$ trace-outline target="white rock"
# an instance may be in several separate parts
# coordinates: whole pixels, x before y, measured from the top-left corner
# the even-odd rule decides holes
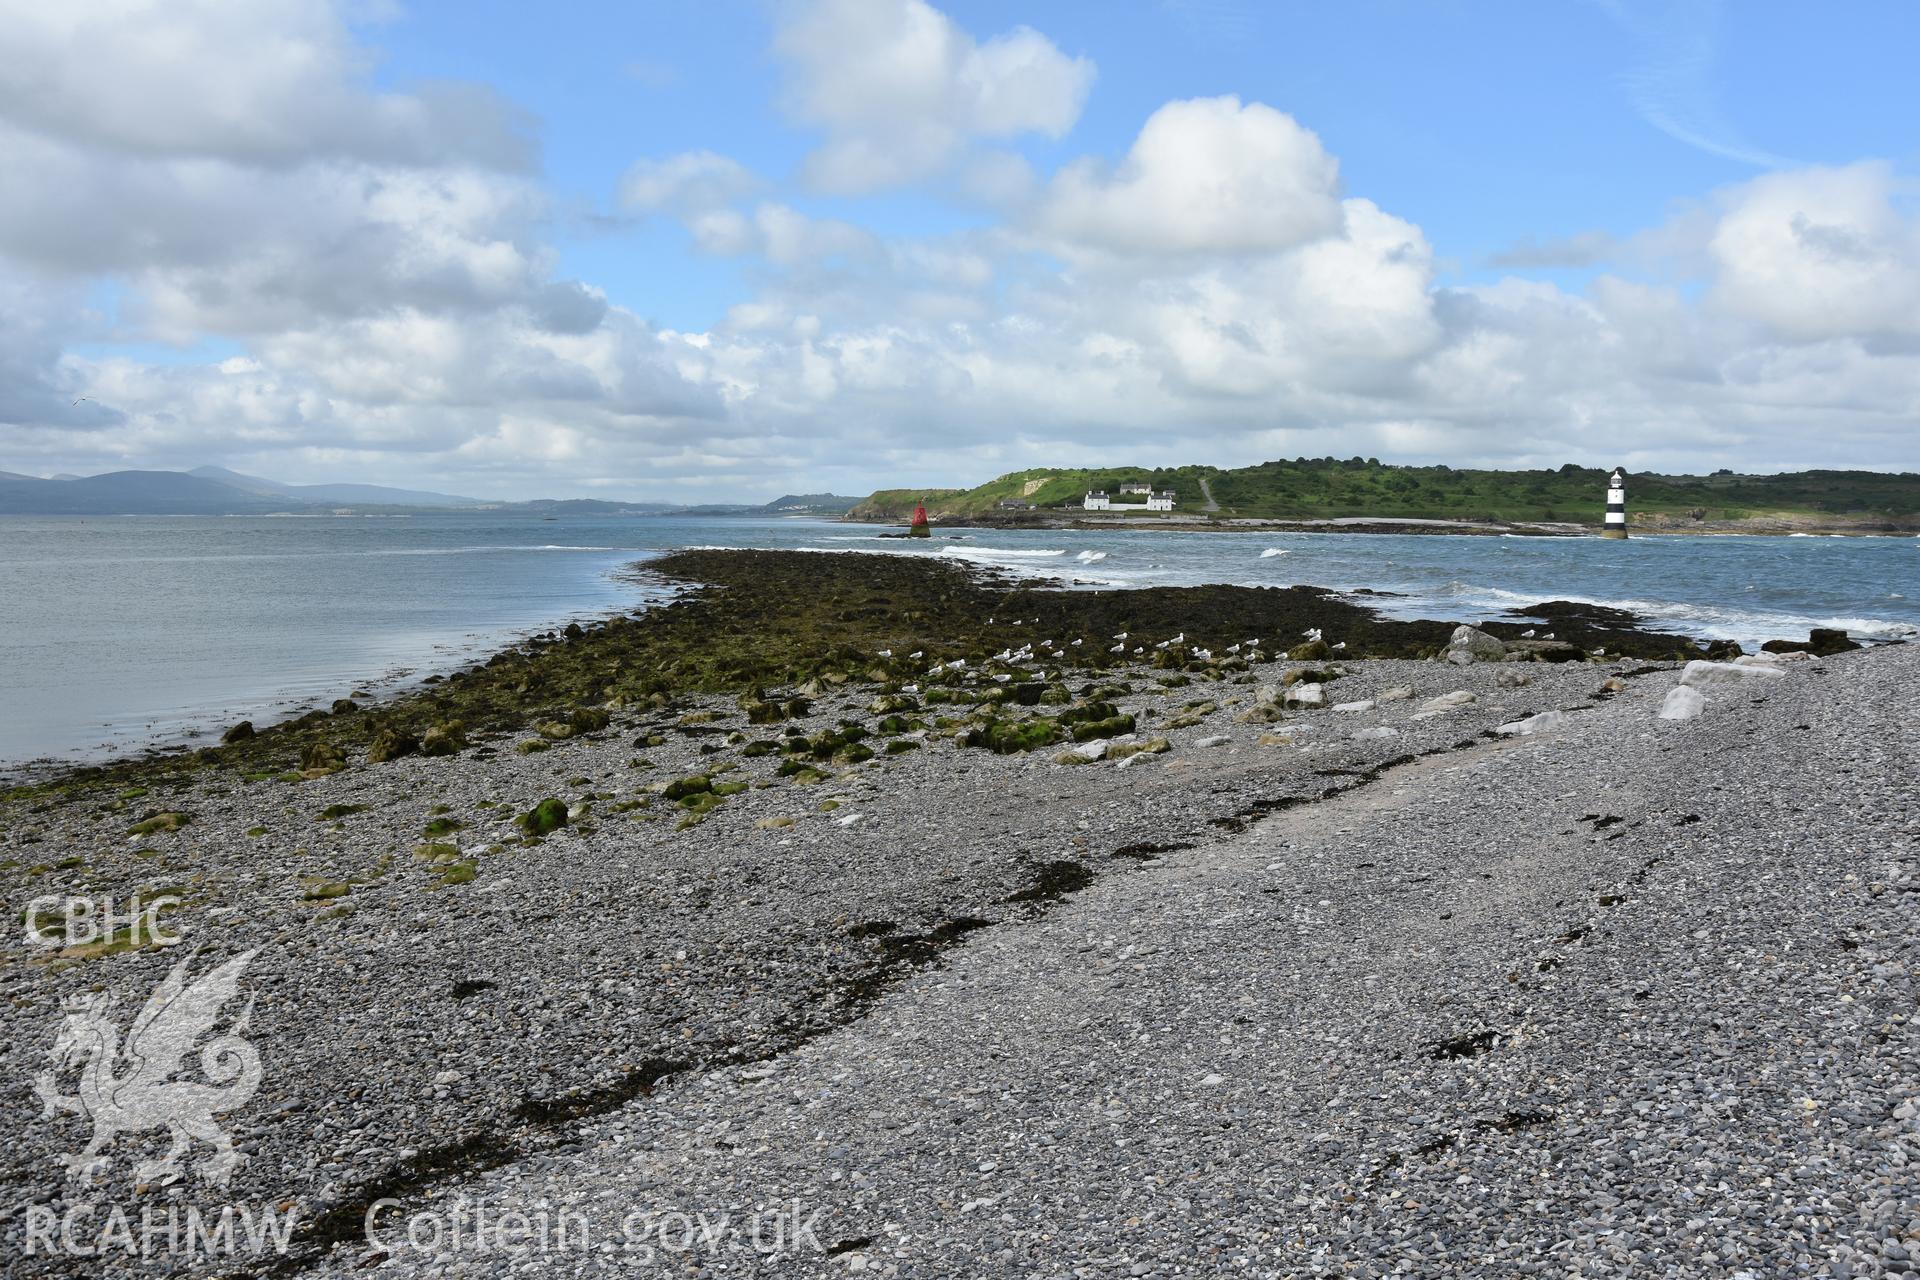
[[[1455,629],[1446,646],[1448,661],[1464,664],[1477,660],[1498,661],[1506,655],[1506,646],[1498,639],[1471,626],[1463,625]]]
[[[1699,717],[1705,709],[1705,697],[1694,687],[1679,685],[1670,690],[1664,699],[1658,712],[1658,718],[1669,720],[1686,720]]]
[[[1510,736],[1529,736],[1536,733],[1562,729],[1572,720],[1569,714],[1561,710],[1552,710],[1499,726],[1495,732]]]
[[[1373,710],[1376,704],[1374,700],[1369,699],[1358,701],[1334,704],[1331,709],[1336,712],[1363,712]]]
[[[1207,748],[1225,745],[1232,741],[1229,735],[1215,735],[1196,739],[1192,745],[1197,748]]]
[[[1468,690],[1456,690],[1428,700],[1420,707],[1423,713],[1437,713],[1447,711],[1477,702],[1477,695]]]
[[[1399,731],[1387,726],[1375,726],[1355,731],[1352,737],[1357,740],[1374,740],[1385,739],[1399,736]]]
[[[1374,701],[1381,704],[1409,699],[1414,695],[1411,686],[1400,686],[1383,691],[1375,696]]]
[[[1105,757],[1110,745],[1109,740],[1097,739],[1068,748],[1063,754],[1088,762],[1100,760]]]
[[[1319,683],[1301,682],[1285,688],[1283,699],[1285,704],[1303,707],[1320,707],[1326,705],[1326,697],[1324,689]]]
[[[856,812],[837,817],[833,821],[841,827],[850,827],[859,823],[865,819],[863,814]]]
[[[1693,660],[1686,664],[1680,682],[1682,686],[1701,688],[1760,679],[1781,678],[1785,673],[1778,668],[1766,665],[1749,665]]]

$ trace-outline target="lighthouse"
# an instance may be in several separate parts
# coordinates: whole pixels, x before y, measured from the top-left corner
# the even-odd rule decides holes
[[[1624,539],[1628,538],[1625,504],[1624,472],[1616,467],[1609,478],[1606,499],[1606,510],[1603,537],[1611,539]]]

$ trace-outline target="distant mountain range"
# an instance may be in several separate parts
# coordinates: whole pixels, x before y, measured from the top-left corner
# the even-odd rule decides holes
[[[185,473],[258,495],[296,498],[301,501],[336,505],[355,504],[400,505],[422,507],[477,507],[497,505],[486,500],[426,491],[417,491],[365,484],[296,485],[245,475],[217,466],[200,466]]]
[[[695,506],[586,499],[541,499],[524,502],[500,502],[435,492],[354,483],[298,485],[242,474],[216,466],[201,466],[186,472],[129,470],[84,477],[39,478],[0,470],[0,515],[218,515],[315,514],[345,510],[393,513],[464,510],[527,514],[722,515],[806,514],[841,515],[860,499],[828,494],[786,495],[770,503]]]

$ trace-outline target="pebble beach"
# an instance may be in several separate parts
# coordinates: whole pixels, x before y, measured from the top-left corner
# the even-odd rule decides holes
[[[1362,605],[1300,593],[1068,593],[884,557],[693,558],[679,604],[499,656],[400,706],[350,705],[206,749],[36,780],[0,798],[0,876],[24,922],[0,962],[15,1135],[0,1158],[6,1251],[18,1274],[773,1275],[1903,1275],[1920,1240],[1913,926],[1920,903],[1920,649],[1712,654],[1623,618],[1551,609],[1534,625],[1379,624]],[[122,1028],[183,959],[198,973],[242,955],[259,1086],[222,1121],[241,1160],[219,1188],[194,1167],[138,1169],[165,1141],[129,1131],[88,1176],[61,1163],[87,1139],[81,1118],[37,1116],[50,1047],[75,997],[107,996]],[[251,1257],[38,1250],[31,1225],[93,1203],[278,1205],[294,1222],[283,1248]],[[168,898],[179,947],[53,937],[43,897]],[[510,1221],[566,1213],[572,1234],[489,1238],[461,1206]],[[724,581],[743,562],[819,588],[783,610],[778,586]],[[778,1205],[793,1209],[779,1248],[737,1227]],[[681,1248],[680,1217],[709,1224],[704,1242]]]

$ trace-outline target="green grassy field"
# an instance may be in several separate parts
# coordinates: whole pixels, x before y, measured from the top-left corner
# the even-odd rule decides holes
[[[1195,466],[1170,468],[1031,469],[1002,476],[970,490],[879,490],[853,509],[854,519],[903,519],[922,501],[936,518],[995,514],[1008,499],[1029,502],[1040,508],[1077,508],[1089,488],[1116,494],[1121,483],[1139,481],[1177,493],[1176,514],[1198,514],[1205,505],[1200,480],[1206,480],[1222,517],[1301,519],[1359,516],[1471,520],[1599,522],[1608,470],[1568,464],[1556,470],[1509,471],[1390,466],[1369,458],[1277,460],[1232,470]],[[1629,474],[1628,506],[1631,512],[1702,522],[1841,519],[1906,526],[1920,519],[1920,474],[1853,471],[1812,471],[1772,475],[1740,475],[1725,471],[1706,476]]]

